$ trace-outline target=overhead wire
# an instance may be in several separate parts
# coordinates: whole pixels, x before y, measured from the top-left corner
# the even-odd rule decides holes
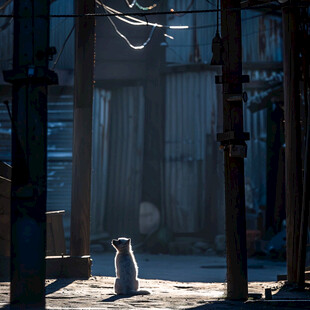
[[[138,0],[133,0],[133,2],[131,3],[127,0],[126,1],[126,2],[129,7],[129,8],[133,8],[135,5],[137,1]]]
[[[157,4],[154,4],[150,6],[146,7],[141,6],[137,1],[136,3],[136,7],[137,7],[141,10],[146,11],[151,10],[157,6]]]
[[[127,44],[133,49],[138,50],[142,49],[149,43],[151,39],[155,29],[157,26],[157,24],[153,24],[152,30],[151,31],[146,41],[141,45],[133,45],[130,41],[124,34],[120,32],[116,25],[110,16],[108,16],[108,18],[114,29],[119,36],[123,39],[124,39]],[[102,0],[96,0],[97,4],[99,3],[102,6],[103,10],[107,11],[106,7],[102,2]],[[140,25],[140,20],[139,20],[137,25]],[[146,24],[148,25],[148,23],[146,20]],[[111,10],[115,10],[113,9],[111,8]],[[142,20],[141,22],[143,22]]]
[[[62,54],[67,42],[68,42],[69,39],[72,34],[75,27],[75,23],[74,23],[69,33],[65,39],[61,48],[61,49],[58,54],[53,64],[52,69],[53,70],[54,70]]]
[[[140,19],[134,17],[125,13],[120,12],[104,4],[100,0],[96,0],[96,3],[103,7],[104,9],[112,15],[107,16],[107,17],[112,16],[116,17],[116,18],[125,22],[132,25],[139,26],[152,26],[157,25],[155,26],[161,28],[178,29],[187,29],[188,27],[189,26],[175,25],[163,25],[161,24],[144,21]],[[143,13],[142,15],[138,13],[139,15],[144,17],[144,16],[148,15],[147,13]],[[125,17],[127,18],[123,18],[123,16]]]
[[[3,11],[10,3],[11,1],[12,3],[12,0],[8,0],[1,6],[0,7],[0,11]]]
[[[50,18],[61,18],[66,17],[70,18],[89,17],[109,17],[107,16],[113,17],[120,16],[118,17],[127,16],[125,17],[132,16],[148,16],[155,15],[153,16],[160,15],[170,15],[186,13],[190,14],[209,13],[213,13],[219,11],[219,12],[226,11],[239,11],[252,10],[265,9],[280,10],[282,6],[278,4],[271,4],[269,5],[263,4],[252,6],[247,7],[229,8],[224,9],[226,10],[220,9],[204,9],[188,11],[181,10],[179,11],[173,11],[151,12],[136,12],[120,13],[122,12],[116,13],[95,13],[73,14],[50,14]],[[3,17],[15,17],[14,14],[0,14],[0,18]],[[305,7],[301,4],[296,7]]]

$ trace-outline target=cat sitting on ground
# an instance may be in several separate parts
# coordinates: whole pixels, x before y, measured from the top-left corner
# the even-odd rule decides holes
[[[120,295],[145,295],[151,292],[143,290],[139,290],[138,272],[138,268],[132,249],[131,242],[131,238],[119,238],[117,239],[113,239],[111,243],[114,248],[116,249],[115,264],[116,280],[115,278],[114,290],[115,294]]]

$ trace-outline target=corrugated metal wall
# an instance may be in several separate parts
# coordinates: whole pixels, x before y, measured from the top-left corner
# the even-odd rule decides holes
[[[141,199],[142,165],[143,156],[144,118],[144,96],[142,87],[127,87],[118,89],[112,91],[110,108],[109,149],[109,165],[107,188],[107,195],[105,207],[105,229],[110,233],[113,238],[118,236],[114,234],[133,235],[138,235],[139,206]]]
[[[245,160],[245,176],[246,178],[248,206],[257,210],[261,206],[266,205],[266,176],[267,136],[267,108],[263,106],[255,112],[251,111],[251,104],[254,100],[260,104],[273,88],[274,85],[282,85],[283,74],[281,70],[265,69],[267,70],[260,69],[246,70],[243,73],[250,75],[250,83],[244,85],[244,88],[247,92],[249,98],[247,103],[244,106],[244,130],[250,132],[250,139],[247,143],[248,147],[248,156]],[[255,87],[251,86],[251,82],[257,86]]]
[[[70,233],[71,201],[72,166],[72,149],[73,127],[73,96],[64,95],[49,97],[48,108],[48,166],[47,189],[47,210],[65,210],[64,221],[65,234],[67,238]]]
[[[68,238],[70,234],[71,202],[72,162],[73,115],[73,95],[66,95],[50,96],[48,104],[48,160],[47,183],[47,210],[65,210],[64,221],[65,234]],[[93,113],[94,117],[93,128],[93,182],[92,195],[91,218],[91,229],[92,237],[95,237],[103,233],[104,229],[103,223],[104,217],[104,210],[105,194],[107,186],[107,157],[108,123],[110,98],[111,94],[109,92],[95,88],[94,91],[94,109]],[[1,103],[0,108],[0,160],[11,163],[11,125],[6,108]]]
[[[8,115],[8,112],[4,104],[0,104],[0,156],[0,160],[5,161],[9,163],[11,162],[11,122]],[[12,111],[12,107],[10,103],[9,106],[11,111]],[[0,100],[2,99],[1,97]]]
[[[283,57],[282,52],[282,20],[281,16],[276,16],[268,15],[264,12],[246,10],[242,12],[242,42],[243,62],[281,62]]]
[[[0,71],[12,69],[13,59],[13,18],[8,17],[6,18],[0,18]],[[13,2],[12,0],[1,12],[0,10],[0,14],[12,14],[13,10]]]
[[[69,34],[73,26],[74,22],[74,18],[50,18],[50,46],[55,46],[58,52],[60,52],[65,40]],[[58,69],[74,69],[74,30],[65,46],[57,64],[55,68]],[[74,13],[74,0],[68,0],[62,1],[58,0],[51,3],[50,10],[50,14],[70,14]],[[50,64],[53,65],[53,60]],[[54,61],[57,59],[54,57]]]
[[[7,70],[12,67],[13,55],[13,18],[0,18],[0,40],[1,44],[0,53],[0,70]],[[72,18],[50,18],[50,46],[55,46],[58,52],[60,51],[65,40],[73,27],[74,19]],[[69,39],[56,66],[57,69],[74,69],[74,32]],[[50,11],[51,14],[72,14],[74,11],[74,0],[58,1],[51,2]],[[12,14],[13,10],[13,0],[0,14]],[[53,60],[50,64],[53,65]]]
[[[190,29],[180,30],[168,30],[167,33],[174,37],[174,41],[167,38],[166,58],[168,63],[180,64],[191,63],[195,62],[194,51],[194,36],[196,35],[200,57],[202,63],[210,63],[212,58],[212,40],[216,31],[216,12],[210,13],[186,14],[167,17],[167,25],[187,25]],[[250,10],[242,11],[242,28],[243,62],[255,62],[282,61],[282,35],[281,16],[270,15],[265,12]],[[213,4],[207,1],[194,1],[190,9],[203,10],[216,9],[216,0]],[[190,1],[186,0],[168,0],[168,7],[176,10],[187,10]]]
[[[188,233],[199,232],[205,229],[206,219],[210,217],[211,212],[214,219],[223,219],[223,188],[220,184],[223,180],[222,169],[222,155],[217,151],[216,134],[218,130],[218,122],[219,118],[218,109],[219,98],[214,77],[216,72],[213,70],[204,72],[189,72],[168,74],[166,81],[167,85],[166,106],[165,151],[165,189],[166,199],[165,204],[168,225],[176,232]],[[211,182],[219,185],[212,194],[214,198],[210,198]]]
[[[111,92],[102,89],[94,88],[93,116],[93,140],[92,151],[93,149],[92,158],[92,188],[91,211],[91,232],[92,238],[100,238],[106,230],[104,226],[104,216],[106,209],[105,203],[107,198],[108,174],[108,156],[109,150],[108,146],[109,130],[109,111],[111,103]]]

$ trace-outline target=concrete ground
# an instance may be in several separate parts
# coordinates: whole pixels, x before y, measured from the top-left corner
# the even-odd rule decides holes
[[[207,283],[214,282],[225,282],[226,278],[226,258],[218,256],[194,255],[157,255],[138,253],[135,255],[139,269],[139,277],[143,279],[154,279],[187,282],[203,282]],[[286,262],[254,259],[249,258],[248,261],[248,281],[263,281],[265,282],[276,281],[277,275],[286,273]],[[95,276],[115,276],[114,265],[114,253],[107,252],[101,253],[92,253],[93,262],[92,273]]]
[[[225,258],[213,256],[182,256],[137,254],[136,257],[139,267],[140,287],[151,291],[151,295],[137,296],[115,296],[113,292],[114,274],[113,253],[93,253],[93,276],[88,280],[60,279],[46,281],[46,299],[47,309],[275,309],[281,307],[281,309],[310,309],[310,296],[309,291],[300,292],[293,290],[286,289],[283,282],[276,282],[276,275],[286,273],[285,263],[249,259],[249,289],[250,297],[247,302],[225,301],[226,288],[225,279]],[[6,305],[9,301],[9,282],[0,282],[0,306],[9,309]],[[271,289],[273,300],[265,300],[265,289]]]

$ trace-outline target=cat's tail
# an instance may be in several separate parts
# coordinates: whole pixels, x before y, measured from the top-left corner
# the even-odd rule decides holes
[[[151,292],[146,290],[140,290],[136,291],[130,291],[129,294],[132,295],[147,295],[151,294]]]

